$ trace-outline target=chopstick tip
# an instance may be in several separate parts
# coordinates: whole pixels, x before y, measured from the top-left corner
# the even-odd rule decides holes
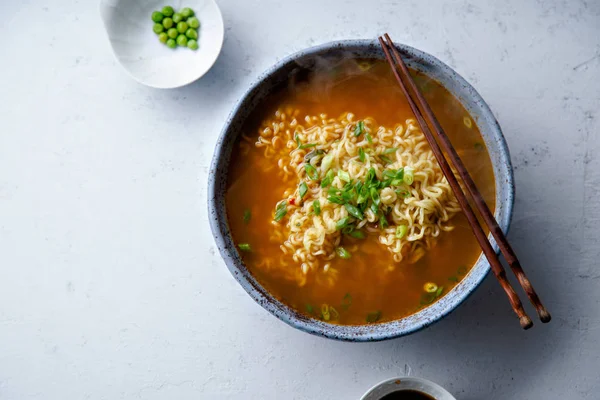
[[[529,329],[533,326],[533,322],[532,321],[529,317],[525,315],[520,318],[520,323],[521,327],[525,330]]]
[[[551,321],[551,316],[549,312],[544,308],[540,309],[542,310],[539,310],[538,314],[542,323],[547,323]]]

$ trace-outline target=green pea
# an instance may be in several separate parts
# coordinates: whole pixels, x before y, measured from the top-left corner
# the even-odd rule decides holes
[[[163,25],[159,23],[155,23],[153,27],[153,29],[154,33],[159,34],[164,31],[164,29]]]
[[[186,7],[187,8],[183,8],[180,12],[185,19],[192,17],[194,15],[194,11],[190,8]]]
[[[171,38],[167,40],[166,44],[168,47],[173,49],[177,47],[177,44],[175,40]]]
[[[189,49],[196,50],[198,49],[198,45],[196,40],[192,39],[191,39],[187,42],[187,46]]]
[[[173,39],[177,38],[178,34],[177,29],[173,28],[172,28],[167,31],[167,36],[168,34],[169,38]]]
[[[182,21],[177,24],[177,29],[179,33],[184,34],[188,29],[188,25],[187,23]]]
[[[167,17],[163,19],[162,23],[165,29],[169,29],[173,27],[174,23],[172,19],[173,18]]]
[[[197,40],[198,38],[198,36],[197,31],[191,28],[189,28],[185,33],[188,38],[191,39]]]
[[[183,21],[183,17],[180,13],[176,13],[174,14],[173,14],[172,18],[175,23],[179,23],[179,22]]]
[[[183,47],[187,46],[187,38],[185,35],[181,34],[177,37],[177,43],[178,45]]]
[[[161,12],[157,11],[154,11],[151,16],[152,20],[156,23],[160,23],[163,20],[164,16]]]
[[[192,28],[194,29],[198,29],[200,27],[200,23],[198,19],[196,17],[192,17],[187,20],[188,25]]]
[[[164,6],[161,11],[163,15],[167,17],[171,17],[174,13],[174,11],[173,7],[169,6]]]
[[[166,43],[168,39],[168,37],[167,33],[163,32],[161,32],[158,36],[160,42],[162,43]]]

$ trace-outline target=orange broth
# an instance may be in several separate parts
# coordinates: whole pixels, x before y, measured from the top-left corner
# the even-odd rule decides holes
[[[333,258],[330,265],[340,271],[334,286],[322,284],[323,271],[310,271],[305,285],[300,287],[297,282],[288,280],[275,268],[265,269],[259,261],[264,257],[286,257],[288,268],[300,268],[300,264],[293,261],[290,255],[284,256],[279,243],[273,243],[269,240],[275,206],[282,198],[282,194],[288,186],[278,177],[275,170],[265,172],[260,166],[265,162],[262,149],[252,146],[248,154],[242,154],[236,146],[230,165],[228,189],[226,197],[228,220],[235,243],[251,243],[252,252],[240,252],[247,268],[266,289],[281,301],[303,314],[316,318],[322,318],[320,311],[322,303],[334,307],[340,316],[327,322],[345,325],[359,325],[374,321],[381,322],[399,319],[414,313],[439,299],[423,291],[425,282],[432,282],[443,288],[440,297],[449,292],[468,272],[480,255],[481,251],[462,212],[452,219],[455,230],[441,233],[433,247],[416,263],[394,263],[392,256],[378,241],[377,236],[371,235],[359,242],[359,246],[350,259]],[[270,98],[246,126],[243,133],[254,140],[258,135],[258,123],[272,115],[276,109],[290,106],[300,110],[300,116],[326,114],[331,117],[336,117],[345,112],[353,112],[357,120],[372,116],[381,125],[390,127],[414,117],[387,64],[383,61],[369,60],[370,68],[365,71],[356,60],[349,59],[334,66],[309,74],[303,81],[294,83]],[[495,208],[495,183],[491,161],[475,122],[471,119],[471,128],[465,118],[471,118],[456,98],[437,82],[422,74],[414,72],[414,77],[491,209]],[[250,210],[251,218],[249,222],[244,221],[244,210]],[[392,272],[386,267],[397,264]]]

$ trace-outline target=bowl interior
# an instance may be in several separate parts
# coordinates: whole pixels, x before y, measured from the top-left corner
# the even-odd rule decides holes
[[[222,17],[218,7],[214,0],[175,0],[168,2],[176,11],[184,7],[191,7],[202,24],[198,30],[198,50],[194,51],[186,48],[171,49],[159,42],[157,35],[152,31],[153,23],[150,17],[153,11],[159,10],[167,4],[163,1],[153,0],[101,0],[100,11],[112,48],[117,59],[134,79],[146,85],[159,88],[169,88],[178,87],[193,82],[207,72],[215,62],[220,52],[224,36],[224,29]]]
[[[276,299],[261,286],[244,266],[230,235],[225,206],[223,202],[227,185],[227,172],[232,150],[245,122],[255,108],[259,106],[265,98],[282,86],[287,84],[290,75],[297,73],[299,69],[310,68],[325,58],[353,57],[384,59],[383,52],[375,41],[362,40],[331,43],[311,48],[288,57],[263,74],[233,110],[218,141],[211,168],[209,187],[209,210],[211,227],[218,247],[228,267],[236,279],[255,300],[278,318],[297,328],[310,333],[341,340],[358,341],[382,340],[405,335],[420,329],[440,319],[454,309],[473,291],[486,275],[490,267],[484,257],[480,258],[465,278],[452,290],[441,299],[417,313],[399,320],[374,325],[346,326],[333,325],[303,316]],[[397,44],[398,49],[409,66],[436,79],[452,93],[469,112],[478,125],[492,161],[496,185],[496,205],[495,216],[503,230],[507,232],[512,212],[514,193],[512,170],[508,149],[496,120],[486,104],[476,91],[461,77],[446,65],[432,56],[408,46]]]

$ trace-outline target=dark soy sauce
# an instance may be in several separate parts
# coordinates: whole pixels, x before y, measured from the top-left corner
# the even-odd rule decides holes
[[[436,400],[427,394],[418,391],[412,390],[403,390],[401,391],[397,391],[386,395],[380,400]]]

